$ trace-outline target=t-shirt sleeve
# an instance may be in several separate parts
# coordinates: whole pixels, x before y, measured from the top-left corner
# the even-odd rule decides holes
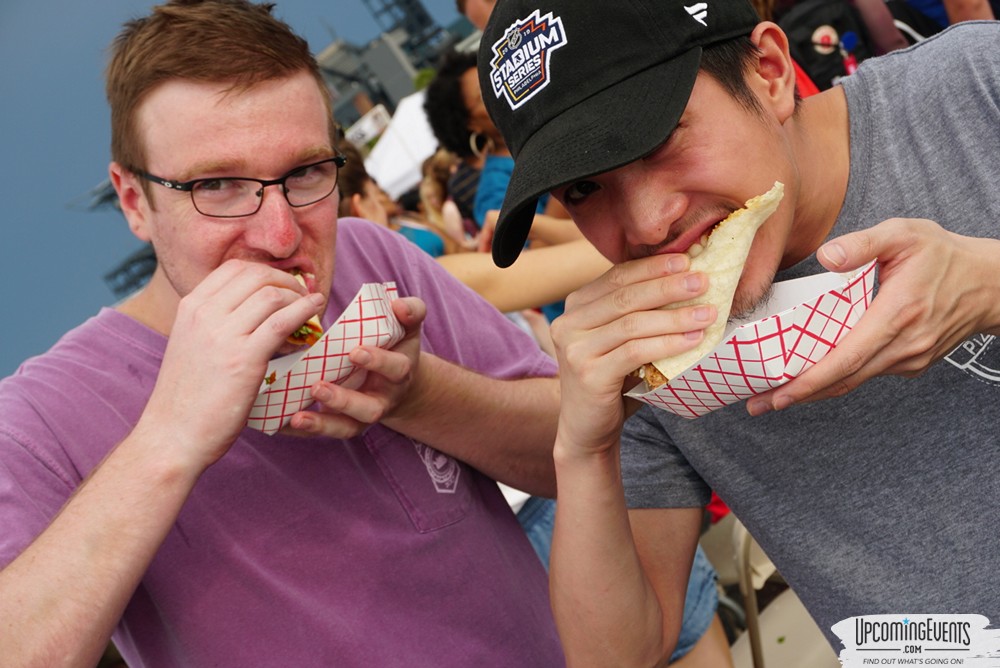
[[[30,440],[22,434],[15,434],[9,429],[0,427],[0,528],[0,569],[9,564],[42,532],[70,496],[76,484],[54,461],[47,460],[44,454],[31,446]]]
[[[622,436],[621,455],[622,471],[627,507],[636,508],[704,507],[708,502],[712,491],[671,440],[665,428],[658,420],[654,408],[645,406],[626,421]]]

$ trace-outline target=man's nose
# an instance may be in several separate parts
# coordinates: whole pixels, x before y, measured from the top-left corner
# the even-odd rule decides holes
[[[626,241],[630,247],[647,246],[658,246],[668,239],[671,226],[682,217],[687,207],[687,199],[682,193],[674,192],[660,184],[646,182],[626,184],[623,198],[625,205],[622,212],[622,223],[625,234]]]
[[[288,202],[284,195],[281,183],[263,189],[261,207],[251,218],[246,231],[246,242],[256,249],[264,251],[276,258],[290,257],[298,247],[301,241],[302,233],[295,214],[295,209]]]

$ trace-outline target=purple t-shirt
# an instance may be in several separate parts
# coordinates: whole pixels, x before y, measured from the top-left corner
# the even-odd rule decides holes
[[[545,572],[495,483],[463,463],[378,424],[355,439],[322,441],[245,430],[228,453],[202,475],[128,606],[113,638],[131,667],[150,666],[555,666],[564,663],[549,607]],[[0,564],[8,564],[40,533],[87,474],[134,426],[154,385],[167,339],[112,309],[104,310],[62,338],[50,351],[25,363],[16,374],[0,382]],[[363,282],[396,281],[401,296],[420,296],[429,306],[422,341],[426,351],[497,378],[555,375],[554,365],[525,334],[402,237],[367,222],[343,219],[339,224],[334,287],[323,324],[330,325]]]

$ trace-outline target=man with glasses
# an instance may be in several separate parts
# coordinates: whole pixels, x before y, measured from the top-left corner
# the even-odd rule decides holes
[[[339,156],[327,92],[306,44],[262,6],[237,0],[175,1],[127,25],[114,44],[107,77],[113,137],[110,173],[131,231],[155,248],[159,264],[146,288],[83,324],[0,384],[0,649],[4,665],[95,665],[111,636],[129,665],[230,666],[555,666],[563,661],[548,603],[545,573],[493,479],[539,494],[554,494],[551,454],[559,398],[553,364],[531,340],[401,237],[361,220],[337,221]],[[322,382],[310,388],[318,408],[295,414],[288,430],[271,437],[244,426],[270,358],[293,350],[285,338],[316,313],[330,324],[363,283],[395,281],[401,296],[392,307],[407,333],[391,351],[365,346],[350,351],[350,360],[367,373],[353,389]]]

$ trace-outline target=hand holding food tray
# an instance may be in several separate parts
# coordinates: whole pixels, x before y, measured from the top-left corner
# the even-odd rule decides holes
[[[332,326],[309,348],[271,361],[248,419],[247,426],[271,435],[287,424],[295,413],[312,404],[311,386],[321,380],[338,384],[346,382],[356,370],[347,355],[360,344],[389,349],[403,338],[405,331],[391,310],[391,301],[397,297],[396,283],[365,283]]]
[[[696,418],[722,407],[775,388],[796,377],[824,357],[853,327],[871,302],[876,279],[876,261],[846,275],[830,272],[774,284],[771,298],[745,319],[730,323],[718,345],[668,382],[653,389],[642,383],[626,395],[686,418]]]

